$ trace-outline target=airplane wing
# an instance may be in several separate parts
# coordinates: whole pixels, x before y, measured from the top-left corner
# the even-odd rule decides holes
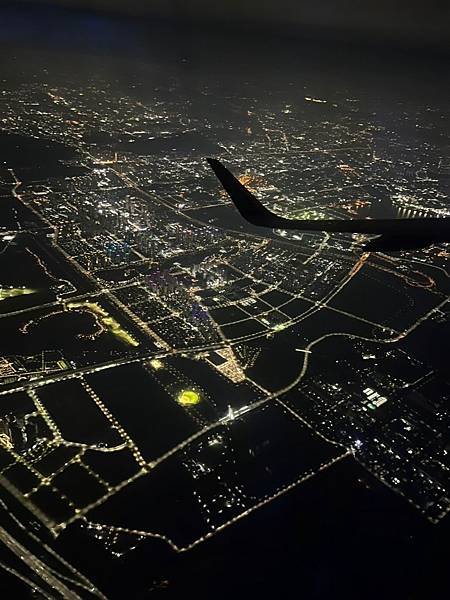
[[[225,190],[244,219],[256,226],[271,227],[275,228],[279,226],[273,223],[286,222],[290,220],[278,216],[270,211],[243,185],[239,181],[220,161],[212,158],[206,159]]]
[[[405,248],[422,247],[437,242],[450,241],[450,218],[386,219],[319,219],[315,220],[299,219],[288,219],[275,214],[269,210],[218,160],[211,158],[206,158],[209,164],[225,190],[242,216],[253,225],[275,229],[294,229],[299,230],[373,234],[383,236],[377,239],[380,243],[372,243],[371,249]]]

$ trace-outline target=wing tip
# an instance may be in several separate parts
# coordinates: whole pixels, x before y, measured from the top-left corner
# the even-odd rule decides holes
[[[219,160],[209,157],[206,160],[219,180],[232,201],[242,216],[253,225],[267,227],[277,226],[279,218],[264,207],[257,197],[248,190]]]
[[[225,166],[217,159],[210,157],[206,157],[206,161],[212,169],[216,175],[217,176],[219,176],[219,172],[223,174],[226,170]]]

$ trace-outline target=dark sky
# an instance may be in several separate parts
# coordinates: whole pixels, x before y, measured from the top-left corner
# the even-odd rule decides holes
[[[381,43],[385,41],[408,45],[430,45],[449,48],[450,34],[450,2],[444,0],[221,0],[53,0],[59,7],[65,6],[97,9],[121,13],[185,19],[196,22],[212,22],[250,27],[269,27],[281,31],[299,30],[312,36],[323,35],[340,39],[369,40]],[[43,3],[52,4],[52,0],[18,0],[17,3]]]

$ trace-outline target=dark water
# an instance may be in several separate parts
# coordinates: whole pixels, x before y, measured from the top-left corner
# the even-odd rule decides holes
[[[75,159],[77,154],[72,147],[54,141],[7,133],[0,133],[0,164],[14,170],[19,180],[24,182],[44,180],[55,177],[64,177],[80,175],[88,171],[81,167],[67,165],[63,162]]]
[[[10,195],[6,195],[6,186],[2,193],[5,195],[0,195],[0,231],[13,231],[23,229],[42,229],[47,227],[43,221],[28,208]]]
[[[368,266],[364,265],[357,277],[353,278],[337,297],[331,301],[330,305],[383,325],[394,327],[399,331],[406,329],[414,322],[438,303],[435,296],[419,285],[404,285],[401,278]],[[420,285],[427,282],[423,277],[418,276],[417,281]]]
[[[124,343],[108,331],[104,331],[97,337],[98,326],[95,317],[89,312],[85,311],[73,310],[62,312],[59,307],[55,309],[50,308],[44,309],[39,308],[19,315],[5,316],[2,320],[2,334],[0,338],[0,354],[5,355],[33,355],[48,350],[60,349],[64,356],[75,361],[78,365],[87,364],[91,361],[102,361],[126,355],[134,355],[140,349]],[[120,323],[129,330],[122,316]]]
[[[44,235],[36,236],[25,233],[20,233],[11,241],[0,242],[0,287],[23,287],[34,290],[32,294],[20,295],[2,300],[0,304],[0,313],[5,314],[56,301],[57,292],[63,292],[66,297],[79,293],[85,292],[92,288],[92,284],[83,276],[76,272],[66,261],[62,256],[57,254],[51,244],[49,239]],[[20,269],[16,267],[20,264]]]

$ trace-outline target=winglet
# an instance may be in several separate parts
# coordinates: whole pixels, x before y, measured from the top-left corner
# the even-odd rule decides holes
[[[273,226],[273,220],[279,218],[263,206],[260,201],[239,182],[229,170],[225,168],[221,162],[212,158],[206,158],[207,161],[229,196],[242,216],[248,221],[254,225],[267,227]]]

